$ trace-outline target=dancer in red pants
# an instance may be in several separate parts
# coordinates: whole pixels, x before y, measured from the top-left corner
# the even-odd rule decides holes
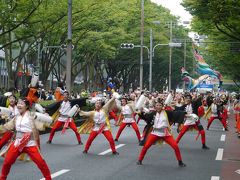
[[[155,112],[152,112],[148,114],[142,115],[140,116],[145,120],[150,121],[154,121],[153,128],[152,132],[151,133],[147,138],[146,142],[143,147],[139,156],[137,164],[142,166],[142,161],[144,158],[147,151],[155,142],[159,140],[164,141],[168,144],[174,149],[176,158],[177,158],[179,166],[181,167],[185,167],[186,166],[182,161],[182,159],[180,151],[178,146],[170,132],[170,124],[168,123],[171,123],[169,118],[171,117],[172,119],[174,112],[170,111],[167,111],[163,110],[163,102],[159,100],[155,103]]]
[[[39,136],[37,127],[40,127],[35,124],[35,122],[34,117],[32,117],[29,111],[30,102],[26,99],[22,99],[24,100],[19,100],[17,106],[20,114],[18,115],[13,119],[4,125],[0,127],[0,133],[3,133],[10,130],[16,130],[16,138],[14,142],[12,142],[4,160],[2,168],[1,177],[0,179],[3,180],[7,179],[7,177],[10,171],[10,169],[12,165],[20,154],[23,153],[27,153],[33,161],[38,167],[41,171],[46,180],[51,180],[51,176],[50,171],[45,161],[42,157],[39,151],[38,145],[37,144]]]
[[[199,135],[201,135],[202,147],[202,149],[208,149],[210,148],[206,146],[206,141],[205,132],[203,127],[201,124],[199,119],[197,115],[198,111],[198,107],[196,106],[192,103],[192,99],[191,95],[187,95],[186,98],[186,102],[187,104],[182,107],[185,111],[187,114],[186,113],[186,118],[182,129],[181,129],[179,134],[176,140],[177,143],[179,143],[184,134],[190,129],[194,129],[198,131],[198,134],[197,139]]]
[[[221,102],[217,102],[217,99],[215,98],[214,97],[213,102],[211,106],[211,115],[208,121],[207,130],[208,130],[212,123],[215,119],[219,119],[223,126],[226,132],[228,130],[227,127],[227,117],[226,113],[223,112],[224,108],[223,110],[223,104],[222,107],[219,103]],[[222,115],[221,113],[222,110]]]
[[[12,118],[19,114],[19,112],[16,105],[17,101],[16,97],[13,95],[11,95],[8,97],[9,101],[9,105],[8,109],[9,108],[11,112],[10,118]],[[0,140],[0,149],[10,141],[14,134],[12,131],[8,131],[4,133]]]
[[[118,108],[121,109],[121,112],[123,116],[123,120],[118,131],[116,136],[115,141],[119,141],[118,140],[122,132],[127,125],[131,125],[134,130],[135,131],[139,142],[140,142],[140,133],[136,122],[134,116],[134,111],[132,106],[128,104],[127,105],[127,100],[126,98],[122,98],[121,102],[122,104],[122,106]]]
[[[65,91],[64,94],[64,99],[62,103],[59,111],[60,113],[60,115],[58,119],[55,123],[50,133],[49,140],[48,139],[47,143],[51,144],[56,130],[63,126],[64,126],[62,133],[64,133],[66,128],[69,126],[74,132],[77,138],[79,144],[81,145],[82,143],[80,135],[77,130],[77,128],[75,124],[73,119],[68,117],[68,112],[70,111],[71,107],[71,105],[69,99],[69,92]]]
[[[115,146],[115,144],[110,130],[110,126],[108,116],[109,110],[114,102],[115,100],[115,98],[113,98],[110,100],[103,106],[103,104],[100,100],[96,101],[95,106],[95,110],[93,111],[88,112],[80,111],[80,116],[90,117],[88,121],[93,121],[94,126],[91,131],[84,150],[83,153],[88,153],[88,151],[93,141],[96,137],[97,136],[102,133],[105,136],[109,143],[111,148],[112,152],[113,155],[117,155],[120,154],[116,151]],[[81,131],[81,126],[80,128],[80,133]],[[84,126],[85,126],[85,124],[81,125]]]

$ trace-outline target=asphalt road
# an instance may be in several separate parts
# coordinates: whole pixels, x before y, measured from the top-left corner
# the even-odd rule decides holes
[[[142,166],[136,165],[137,159],[142,146],[138,146],[137,138],[132,128],[126,127],[116,144],[119,148],[117,150],[121,155],[115,156],[106,152],[110,147],[107,141],[103,135],[99,135],[95,140],[91,146],[88,154],[83,154],[84,146],[89,135],[81,135],[84,145],[78,145],[76,138],[73,132],[69,130],[62,136],[59,131],[55,135],[52,144],[46,144],[49,134],[41,135],[41,152],[55,178],[59,180],[114,180],[154,180],[158,179],[167,180],[216,180],[221,179],[221,168],[222,166],[221,153],[218,148],[224,149],[225,144],[228,139],[219,121],[214,121],[210,128],[206,133],[207,144],[211,150],[203,150],[201,147],[201,137],[196,142],[197,131],[188,132],[184,135],[179,145],[183,160],[187,167],[183,168],[178,167],[174,152],[168,144],[160,145],[155,145],[150,148],[146,155]],[[27,162],[17,161],[12,167],[8,180],[38,180],[43,178],[39,169],[35,166],[33,162]],[[118,127],[112,126],[113,137],[115,137]],[[141,133],[145,123],[141,121],[139,126]],[[206,127],[206,121],[202,120],[203,127]],[[174,134],[176,139],[177,134],[174,126]],[[4,159],[0,158],[0,164],[2,164]],[[217,154],[220,160],[216,160]],[[240,179],[240,175],[235,177]],[[98,155],[101,153],[105,155]],[[239,166],[240,169],[240,161]]]

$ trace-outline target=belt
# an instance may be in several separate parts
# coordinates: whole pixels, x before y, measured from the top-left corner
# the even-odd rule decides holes
[[[70,117],[67,115],[60,115],[60,117],[66,118]]]
[[[124,118],[132,118],[132,114],[123,114]]]
[[[168,127],[163,127],[165,128],[153,128],[153,132],[156,131],[154,132],[165,133],[165,129]]]
[[[16,134],[16,139],[21,139],[23,136],[25,132],[21,132],[19,130]],[[30,140],[34,140],[33,135],[33,133],[31,133],[31,135]]]

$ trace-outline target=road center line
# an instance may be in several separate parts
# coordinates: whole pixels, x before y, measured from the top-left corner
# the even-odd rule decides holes
[[[220,177],[218,176],[211,176],[211,180],[220,180]]]
[[[240,169],[239,169],[235,171],[236,173],[240,175]]]
[[[221,137],[220,141],[225,141],[226,137],[226,135],[221,135]]]
[[[63,169],[61,170],[56,172],[52,174],[51,175],[52,178],[54,178],[61,175],[70,171],[69,169]],[[45,180],[45,178],[41,178],[43,179],[39,179],[41,180]]]
[[[220,148],[218,148],[217,155],[215,160],[222,160],[223,154],[224,149]]]
[[[99,155],[104,155],[110,152],[112,152],[112,150],[110,149],[107,150],[98,154]],[[121,147],[125,146],[125,144],[120,144],[115,147],[117,149]]]

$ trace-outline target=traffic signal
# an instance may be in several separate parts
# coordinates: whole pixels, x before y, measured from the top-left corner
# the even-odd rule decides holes
[[[119,46],[123,49],[133,49],[134,48],[134,44],[130,43],[123,43]]]

